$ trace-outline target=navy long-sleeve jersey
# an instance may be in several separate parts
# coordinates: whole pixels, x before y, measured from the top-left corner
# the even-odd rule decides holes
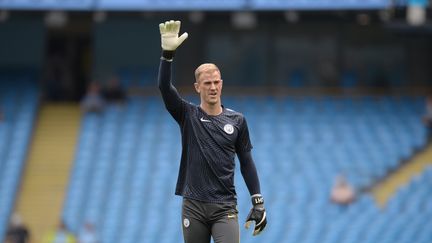
[[[235,154],[238,154],[242,174],[251,195],[260,193],[260,187],[255,166],[250,153],[252,146],[246,121],[243,115],[239,113],[224,107],[222,113],[216,116],[208,115],[197,105],[188,102],[182,99],[171,82],[171,61],[161,59],[158,81],[164,103],[169,112],[179,125],[182,139],[182,152],[179,172],[175,194],[188,198],[212,203],[227,202],[235,202],[237,198],[234,184]]]

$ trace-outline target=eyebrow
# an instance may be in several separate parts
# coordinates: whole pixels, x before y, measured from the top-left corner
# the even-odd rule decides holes
[[[206,83],[211,82],[220,82],[221,80],[222,79],[218,79],[214,80],[204,80],[202,81],[203,83],[208,82]]]

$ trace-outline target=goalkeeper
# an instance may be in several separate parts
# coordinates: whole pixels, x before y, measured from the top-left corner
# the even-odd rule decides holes
[[[236,192],[234,187],[235,153],[239,158],[242,174],[251,195],[252,208],[247,217],[245,225],[248,229],[251,223],[255,223],[253,235],[257,235],[265,228],[267,221],[256,168],[251,155],[252,146],[246,121],[243,115],[225,107],[221,103],[222,80],[220,71],[216,65],[209,63],[202,64],[195,71],[195,89],[200,97],[200,105],[194,105],[181,98],[171,82],[171,72],[174,55],[176,50],[188,36],[186,32],[178,37],[180,26],[180,21],[169,21],[160,24],[162,52],[159,71],[158,83],[166,108],[179,125],[182,137],[182,152],[179,172],[175,194],[183,197],[182,212],[183,235],[185,243],[209,243],[212,236],[215,243],[239,243],[239,230]]]

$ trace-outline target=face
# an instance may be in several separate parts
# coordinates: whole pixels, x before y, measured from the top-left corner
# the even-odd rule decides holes
[[[196,83],[194,84],[195,86],[196,91],[200,94],[201,102],[205,102],[209,105],[215,105],[219,103],[220,103],[220,99],[222,88],[222,81],[220,73],[217,71],[205,72],[205,71],[200,74],[200,75]]]

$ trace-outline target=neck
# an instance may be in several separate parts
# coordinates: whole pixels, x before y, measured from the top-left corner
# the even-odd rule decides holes
[[[221,114],[223,110],[222,109],[221,103],[219,102],[213,105],[211,104],[203,103],[203,101],[200,105],[201,109],[203,110],[209,115],[215,116]]]

